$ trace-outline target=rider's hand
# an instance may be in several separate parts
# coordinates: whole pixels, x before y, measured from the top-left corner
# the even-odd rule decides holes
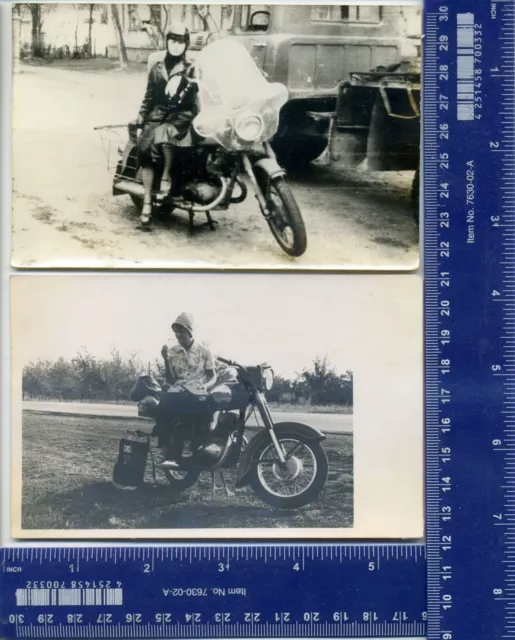
[[[130,122],[129,125],[130,127],[135,128],[142,125],[143,123],[143,119],[141,115],[138,115],[138,117]]]
[[[168,346],[166,345],[164,345],[161,350],[161,355],[164,357],[162,358],[167,358],[168,354]]]

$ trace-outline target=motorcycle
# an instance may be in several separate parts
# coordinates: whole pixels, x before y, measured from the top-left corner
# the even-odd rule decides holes
[[[279,166],[269,141],[278,129],[280,109],[287,102],[288,92],[284,84],[268,82],[244,46],[230,38],[211,42],[202,50],[195,61],[193,78],[189,80],[197,85],[198,114],[192,124],[196,139],[192,146],[175,148],[174,171],[172,183],[175,187],[170,194],[162,196],[158,190],[162,169],[156,166],[153,202],[153,216],[167,215],[176,208],[188,212],[191,232],[195,227],[194,218],[197,213],[205,213],[208,225],[213,231],[216,223],[210,213],[217,210],[227,210],[231,205],[243,202],[248,194],[247,184],[242,177],[245,173],[262,212],[277,243],[289,256],[298,257],[305,252],[307,245],[306,230],[302,216],[294,196],[286,180],[286,172]],[[119,150],[121,157],[118,162],[113,182],[113,195],[128,194],[140,211],[143,204],[143,185],[138,164],[137,143],[138,127],[128,125],[129,140],[124,148]]]
[[[278,508],[289,509],[302,507],[317,499],[326,483],[328,471],[328,458],[321,444],[325,439],[324,434],[310,426],[295,422],[274,422],[265,395],[272,388],[274,379],[273,370],[268,365],[246,366],[219,357],[220,361],[237,372],[237,382],[222,404],[205,391],[193,390],[186,385],[183,392],[194,394],[197,407],[202,406],[202,411],[216,412],[214,422],[200,434],[194,434],[188,443],[189,455],[184,455],[171,469],[161,468],[174,491],[182,491],[194,485],[203,472],[210,472],[214,481],[214,473],[220,470],[227,491],[223,470],[237,468],[236,487],[250,486],[265,503]],[[258,433],[249,441],[246,435],[249,419],[254,414],[258,424]]]

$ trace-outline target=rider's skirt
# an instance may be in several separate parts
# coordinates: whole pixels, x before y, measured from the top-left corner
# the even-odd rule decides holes
[[[169,118],[164,122],[150,122],[146,123],[138,140],[138,150],[139,160],[141,165],[157,164],[162,161],[162,146],[165,145],[177,147],[191,147],[194,143],[190,125],[194,114],[187,112],[182,112]]]

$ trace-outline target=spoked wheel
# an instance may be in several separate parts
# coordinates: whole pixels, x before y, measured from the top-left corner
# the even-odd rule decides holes
[[[169,483],[172,490],[178,492],[188,489],[196,483],[200,475],[200,471],[196,470],[164,470],[164,473]]]
[[[310,503],[318,497],[326,482],[328,470],[328,463],[326,454],[319,442],[306,439],[300,436],[290,436],[278,436],[278,440],[283,449],[286,461],[283,465],[280,461],[275,448],[272,442],[264,442],[257,451],[254,460],[250,479],[250,483],[255,492],[264,501],[273,506],[285,509],[298,508]]]
[[[279,246],[289,255],[293,257],[299,257],[306,251],[307,245],[306,231],[303,219],[293,193],[283,177],[279,177],[272,180],[267,179],[267,184],[263,184],[263,178],[260,184],[269,209],[269,216],[267,220],[271,231]]]
[[[196,483],[200,475],[201,471],[197,469],[169,470],[164,469],[163,471],[173,491],[179,492],[188,489]],[[187,441],[184,446],[184,450],[191,452],[191,442]]]

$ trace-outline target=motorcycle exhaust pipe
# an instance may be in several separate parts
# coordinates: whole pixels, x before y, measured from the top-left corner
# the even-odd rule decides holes
[[[136,182],[131,181],[127,180],[121,180],[113,183],[113,189],[117,190],[122,193],[130,194],[135,196],[143,198],[144,196],[144,190],[143,185]]]
[[[213,201],[208,204],[204,205],[193,204],[188,206],[177,201],[177,207],[196,213],[210,211],[217,206],[226,198],[228,189],[228,182],[224,177],[220,177],[221,187],[220,193],[218,195]],[[136,196],[142,198],[144,197],[144,189],[142,184],[127,180],[121,180],[113,183],[113,191],[119,193],[124,193]]]

